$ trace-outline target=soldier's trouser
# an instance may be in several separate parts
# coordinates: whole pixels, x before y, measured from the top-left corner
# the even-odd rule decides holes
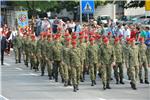
[[[26,50],[25,53],[26,57],[25,61],[25,65],[29,66],[28,65],[29,59],[29,54]]]
[[[61,64],[59,68],[60,75],[62,79],[63,81],[64,79],[64,68]]]
[[[18,55],[18,49],[16,48],[14,48],[15,58],[17,64],[19,60]]]
[[[23,57],[24,65],[26,61],[26,58],[25,51],[22,52]]]
[[[146,54],[148,63],[150,66],[150,47],[148,48],[147,49]]]
[[[139,70],[139,79],[143,79],[142,76],[142,68],[144,68],[145,75],[144,79],[145,77],[145,80],[148,80],[148,66],[147,61],[146,61],[141,64],[143,65],[140,65]]]
[[[83,75],[84,73],[83,74],[84,68],[84,60],[82,60],[81,62],[80,73],[80,77],[82,81],[84,77]]]
[[[47,66],[48,76],[51,77],[52,75],[52,64],[50,60],[47,61]]]
[[[103,64],[101,67],[101,71],[100,69],[101,73],[102,82],[104,85],[109,84],[109,83],[111,76],[111,64]]]
[[[21,62],[21,48],[18,48],[18,60],[20,64]]]
[[[70,83],[71,85],[72,83],[72,70],[71,66],[68,66],[68,80]]]
[[[139,78],[138,79],[139,71],[139,66],[130,66],[129,70],[130,68],[131,81],[133,84],[137,84],[135,83],[137,82]]]
[[[44,75],[45,68],[46,64],[46,60],[44,58],[43,56],[40,61],[41,63],[40,67],[41,65],[41,75]]]
[[[73,85],[79,85],[80,79],[80,67],[71,67],[72,71],[72,81]]]
[[[54,61],[53,68],[53,75],[56,81],[57,79],[58,81],[58,71],[61,65],[61,61]]]
[[[123,79],[123,68],[122,63],[116,62],[116,66],[114,68],[114,75],[117,80],[120,78],[121,79]],[[119,68],[119,72],[118,74],[118,70]]]
[[[67,82],[69,78],[69,74],[68,76],[69,72],[68,69],[69,71],[69,66],[67,64],[63,64],[64,74],[64,80]]]
[[[90,77],[91,81],[92,81],[96,80],[97,68],[96,64],[91,64],[89,67]]]

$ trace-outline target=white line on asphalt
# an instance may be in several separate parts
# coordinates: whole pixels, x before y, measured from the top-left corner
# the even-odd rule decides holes
[[[38,76],[40,76],[38,74],[30,73],[29,74],[29,75]]]
[[[0,100],[10,100],[5,97],[1,95],[0,94],[0,98],[3,98]]]
[[[99,98],[97,99],[101,100],[105,100],[107,99]]]
[[[3,63],[5,64],[4,65],[9,66],[11,65],[7,63]]]
[[[21,71],[22,70],[24,69],[18,68],[14,68]]]

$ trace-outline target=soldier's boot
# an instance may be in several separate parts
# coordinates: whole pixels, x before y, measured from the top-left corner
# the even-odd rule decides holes
[[[116,78],[116,84],[119,84],[119,80],[120,79]]]
[[[64,83],[65,82],[63,77],[62,79],[62,83]]]
[[[67,87],[68,85],[68,81],[65,81],[64,86]]]
[[[44,72],[42,70],[41,75],[42,76],[44,76]]]
[[[149,81],[147,80],[145,80],[145,84],[149,84]]]
[[[58,82],[58,77],[59,76],[55,77],[55,82]]]
[[[111,89],[110,85],[109,84],[108,82],[106,86],[107,89]]]
[[[103,83],[103,90],[106,90],[106,86],[104,82]]]
[[[18,62],[17,58],[15,63],[17,64]]]
[[[140,79],[140,83],[143,83],[143,79]]]
[[[96,81],[94,79],[94,83],[96,86]]]
[[[49,76],[49,80],[52,80],[52,76],[50,74]]]
[[[133,82],[132,84],[132,89],[135,90],[137,89],[135,84]]]
[[[75,86],[74,84],[73,89],[74,87],[73,91],[76,92],[77,92],[76,88],[76,84]]]
[[[79,90],[79,88],[77,84],[76,86],[76,90]]]
[[[90,81],[92,82],[91,86],[94,86],[94,80]]]
[[[123,81],[122,77],[120,80],[120,84],[125,84]]]
[[[71,81],[69,79],[68,84],[70,86],[72,86]]]

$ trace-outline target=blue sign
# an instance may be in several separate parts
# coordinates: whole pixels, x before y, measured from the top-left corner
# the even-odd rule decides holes
[[[95,7],[94,6],[94,0],[82,0],[82,13],[85,14],[93,14],[94,12]]]

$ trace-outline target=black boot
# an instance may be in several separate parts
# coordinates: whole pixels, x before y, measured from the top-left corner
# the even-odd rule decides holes
[[[143,83],[143,79],[140,79],[140,83]]]
[[[64,86],[67,87],[68,85],[68,81],[65,81]]]
[[[149,81],[147,80],[145,80],[145,84],[149,84]]]
[[[111,89],[111,86],[110,88],[109,83],[107,83],[106,87],[107,89]]]
[[[91,83],[92,82],[91,86],[94,86],[94,81],[92,79]]]
[[[62,77],[62,83],[64,83],[64,79]]]
[[[94,83],[96,86],[96,81],[94,79]]]
[[[123,81],[123,79],[120,79],[120,84],[125,84]]]
[[[72,86],[71,81],[69,79],[68,84],[70,86]]]
[[[49,80],[52,80],[52,76],[50,74],[49,76]]]
[[[132,84],[132,89],[135,90],[137,89],[135,84]]]
[[[103,90],[106,90],[106,86],[104,82],[103,85]]]
[[[76,84],[75,86],[74,84],[73,89],[74,87],[73,91],[76,92],[77,92],[76,88]]]
[[[77,84],[76,86],[76,90],[79,90],[79,88]]]
[[[119,84],[119,79],[116,79],[116,84]]]
[[[55,82],[58,82],[58,78],[55,78]]]
[[[41,76],[44,76],[44,72],[43,73],[42,71]]]

